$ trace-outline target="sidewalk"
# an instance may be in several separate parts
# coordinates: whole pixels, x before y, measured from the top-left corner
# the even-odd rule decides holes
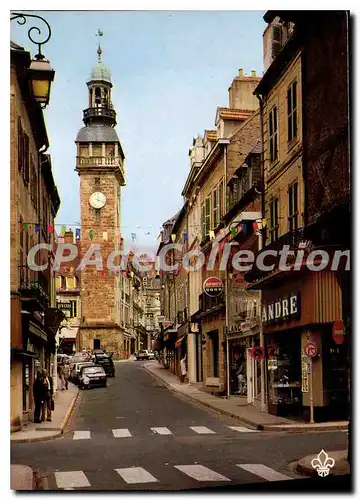
[[[144,364],[144,368],[162,381],[171,390],[175,392],[180,393],[189,399],[220,413],[234,418],[245,424],[249,427],[256,430],[287,431],[300,432],[310,430],[347,430],[348,426],[348,421],[317,423],[313,424],[298,422],[288,419],[268,414],[244,402],[244,398],[229,398],[231,399],[220,398],[207,393],[193,385],[188,383],[180,384],[178,377],[169,372],[162,364],[152,362]]]
[[[76,402],[79,391],[77,387],[69,382],[68,389],[64,391],[58,390],[55,395],[55,409],[52,413],[52,421],[50,422],[45,421],[40,424],[31,422],[24,426],[22,430],[11,433],[11,443],[23,443],[39,441],[44,441],[54,439],[62,435]]]

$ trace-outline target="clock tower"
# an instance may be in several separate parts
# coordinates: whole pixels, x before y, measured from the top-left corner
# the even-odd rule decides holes
[[[99,44],[98,51],[98,60],[87,83],[88,91],[88,107],[83,112],[84,127],[79,130],[75,141],[77,149],[76,170],[80,178],[81,240],[80,245],[82,258],[93,244],[100,247],[103,265],[102,272],[94,265],[87,265],[81,272],[81,315],[78,344],[80,348],[105,349],[109,352],[114,352],[114,359],[124,358],[124,331],[120,324],[120,289],[119,276],[107,268],[107,258],[114,250],[119,251],[120,244],[121,186],[125,186],[124,161],[124,154],[115,129],[116,121],[116,113],[113,107],[111,97],[112,85],[110,73],[101,60],[102,51]],[[94,253],[90,259],[96,258]]]

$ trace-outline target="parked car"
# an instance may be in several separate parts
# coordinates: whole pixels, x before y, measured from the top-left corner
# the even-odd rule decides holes
[[[149,354],[149,358],[147,359],[151,360],[156,359],[155,354],[153,351],[149,350],[148,352]]]
[[[110,377],[114,377],[115,375],[115,366],[113,361],[112,358],[113,353],[109,354],[104,353],[94,354],[94,361],[96,365],[99,365],[103,367],[107,376]]]
[[[85,366],[81,367],[81,370],[79,376],[79,389],[89,389],[92,387],[107,387],[107,379],[105,371],[103,367],[95,365],[96,366]]]
[[[70,373],[70,379],[74,384],[78,384],[79,382],[80,372],[82,368],[86,366],[89,367],[95,366],[95,363],[90,361],[84,361],[73,364]]]
[[[136,359],[139,360],[148,360],[149,358],[149,351],[147,350],[142,350],[136,353]]]

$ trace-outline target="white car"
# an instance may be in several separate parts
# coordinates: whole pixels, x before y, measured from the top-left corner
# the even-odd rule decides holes
[[[135,354],[136,358],[136,360],[146,360],[150,359],[150,355],[148,350],[141,350]]]
[[[147,359],[151,360],[156,359],[155,354],[154,352],[150,350],[149,352],[148,350],[149,358]]]

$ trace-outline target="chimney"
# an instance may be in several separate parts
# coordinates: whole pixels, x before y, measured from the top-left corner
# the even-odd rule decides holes
[[[251,71],[251,76],[252,78],[256,77],[256,71],[254,70]]]
[[[72,231],[66,231],[64,235],[64,242],[70,244],[72,244],[74,241],[74,235]]]
[[[244,72],[243,69],[239,69],[238,71],[239,75],[237,76],[243,77],[244,76]]]

